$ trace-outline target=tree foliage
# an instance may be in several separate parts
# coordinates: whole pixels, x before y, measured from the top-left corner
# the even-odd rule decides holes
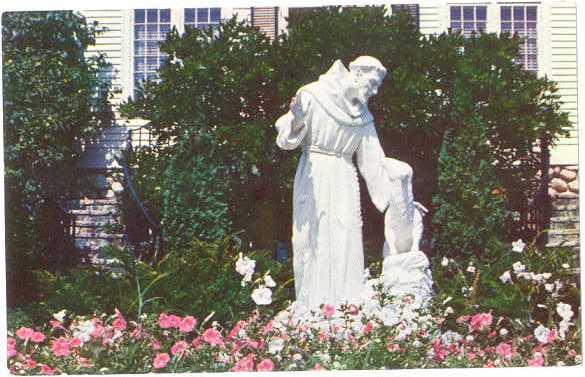
[[[10,292],[23,294],[29,286],[27,275],[22,272],[35,266],[48,266],[64,246],[58,243],[58,235],[64,233],[59,223],[61,201],[72,192],[75,175],[75,165],[80,153],[80,142],[89,140],[111,123],[112,115],[107,101],[110,88],[110,82],[105,76],[110,68],[101,56],[85,58],[86,48],[95,42],[96,25],[87,25],[83,16],[72,12],[3,12],[2,25],[3,51],[4,145],[6,208],[6,239]],[[9,294],[11,300],[15,295]]]

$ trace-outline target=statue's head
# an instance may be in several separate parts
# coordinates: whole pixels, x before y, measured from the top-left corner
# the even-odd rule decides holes
[[[355,100],[359,101],[362,105],[366,105],[370,97],[377,94],[378,88],[381,84],[387,72],[386,68],[381,63],[378,59],[370,56],[360,56],[349,64],[349,69],[354,85],[354,92]]]

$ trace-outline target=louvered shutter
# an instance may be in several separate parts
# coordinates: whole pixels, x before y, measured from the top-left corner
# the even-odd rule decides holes
[[[415,23],[416,26],[419,31],[420,29],[420,16],[419,5],[417,4],[394,4],[390,6],[392,7],[392,13],[398,12],[400,11],[404,11],[410,14]]]
[[[251,12],[252,26],[257,28],[266,35],[273,39],[277,36],[278,32],[278,7],[252,7]]]

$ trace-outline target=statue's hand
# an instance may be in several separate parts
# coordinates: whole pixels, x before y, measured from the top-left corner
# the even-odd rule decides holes
[[[290,110],[294,117],[294,118],[298,119],[302,119],[302,111],[300,102],[297,96],[295,96],[291,99],[290,106]]]

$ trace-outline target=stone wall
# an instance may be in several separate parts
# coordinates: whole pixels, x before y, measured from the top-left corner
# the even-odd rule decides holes
[[[548,246],[557,246],[561,245],[579,248],[579,196],[578,167],[574,165],[570,166],[554,166],[549,169],[549,175],[550,179],[548,191],[552,201],[552,210],[550,231],[548,237]]]

